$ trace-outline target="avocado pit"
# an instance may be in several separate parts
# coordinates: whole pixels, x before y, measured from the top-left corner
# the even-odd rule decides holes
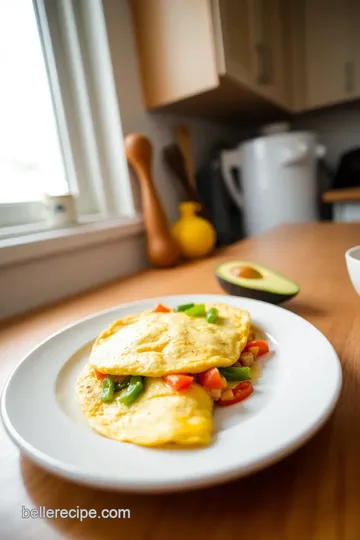
[[[232,269],[231,272],[234,276],[238,278],[253,279],[259,279],[263,278],[263,275],[258,271],[250,266],[240,266]]]

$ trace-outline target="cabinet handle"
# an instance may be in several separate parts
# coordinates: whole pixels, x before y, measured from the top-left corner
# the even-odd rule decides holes
[[[351,93],[354,89],[354,63],[349,61],[345,63],[345,70],[344,68],[345,74],[345,88],[346,92]]]
[[[258,57],[259,73],[258,71],[257,83],[263,85],[271,83],[271,52],[268,46],[263,42],[258,42],[255,47]]]

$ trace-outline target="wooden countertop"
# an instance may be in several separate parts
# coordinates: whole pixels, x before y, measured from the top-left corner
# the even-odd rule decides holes
[[[0,386],[23,356],[40,341],[69,323],[92,313],[120,303],[151,296],[178,293],[221,293],[213,273],[216,262],[234,258],[251,259],[277,269],[300,283],[302,292],[285,306],[310,321],[330,339],[341,359],[344,371],[344,382],[342,396],[335,412],[322,430],[304,447],[280,463],[250,477],[223,486],[189,493],[151,496],[111,493],[78,486],[47,473],[21,456],[0,425],[0,536],[1,540],[80,539],[182,540],[190,536],[196,539],[232,540],[236,538],[262,540],[358,540],[360,535],[360,301],[349,281],[344,261],[344,251],[360,242],[360,224],[323,224],[285,226],[231,247],[215,257],[173,270],[153,270],[7,323],[0,331]],[[81,522],[75,519],[39,520],[21,518],[23,505],[30,509],[44,505],[48,508],[122,508],[131,509],[131,519],[88,519]],[[311,375],[311,366],[304,357],[304,377]]]
[[[323,202],[328,203],[354,203],[360,201],[360,188],[342,188],[344,189],[339,189],[327,191],[328,192],[323,193],[322,198]]]

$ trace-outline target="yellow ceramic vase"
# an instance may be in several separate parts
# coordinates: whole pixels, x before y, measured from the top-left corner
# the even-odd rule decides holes
[[[172,231],[173,235],[180,247],[183,256],[190,259],[194,259],[203,257],[211,253],[215,245],[216,239],[216,232],[212,225],[206,220],[195,213],[201,209],[201,205],[195,202],[184,202],[179,205],[180,218],[173,226]]]

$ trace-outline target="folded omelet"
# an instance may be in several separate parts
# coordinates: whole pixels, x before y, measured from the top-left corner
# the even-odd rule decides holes
[[[247,342],[250,328],[249,312],[223,304],[206,305],[206,311],[215,307],[218,315],[215,325],[208,322],[205,317],[192,317],[182,312],[146,312],[124,318],[115,322],[96,339],[88,363],[77,380],[77,399],[92,428],[104,436],[121,441],[126,441],[145,446],[157,446],[169,443],[184,445],[206,445],[210,443],[213,427],[212,414],[213,400],[208,391],[194,381],[186,388],[177,391],[164,382],[163,376],[174,374],[197,374],[214,367],[228,367],[236,362]],[[112,398],[108,401],[102,400],[103,382],[100,374],[111,376],[113,385],[115,379],[120,380],[125,376],[142,376],[142,394],[128,406],[120,401],[125,391],[112,391]]]
[[[250,316],[247,311],[223,304],[206,305],[206,309],[214,308],[218,309],[219,317],[216,324],[209,324],[204,317],[189,317],[186,313],[177,312],[159,313],[147,312],[121,319],[115,322],[98,337],[94,344],[89,361],[90,365],[101,373],[116,375],[140,375],[150,377],[159,377],[173,373],[199,373],[213,367],[228,367],[237,361],[247,341],[250,328]]]
[[[92,428],[104,436],[121,441],[126,441],[145,446],[157,446],[169,443],[174,443],[182,445],[206,445],[210,443],[213,428],[212,415],[213,401],[202,387],[195,383],[180,393],[174,391],[166,385],[161,378],[146,378],[144,393],[131,405],[127,406],[119,402],[119,393],[110,404],[101,402],[102,382],[97,379],[93,369],[87,364],[77,380],[77,399]]]

